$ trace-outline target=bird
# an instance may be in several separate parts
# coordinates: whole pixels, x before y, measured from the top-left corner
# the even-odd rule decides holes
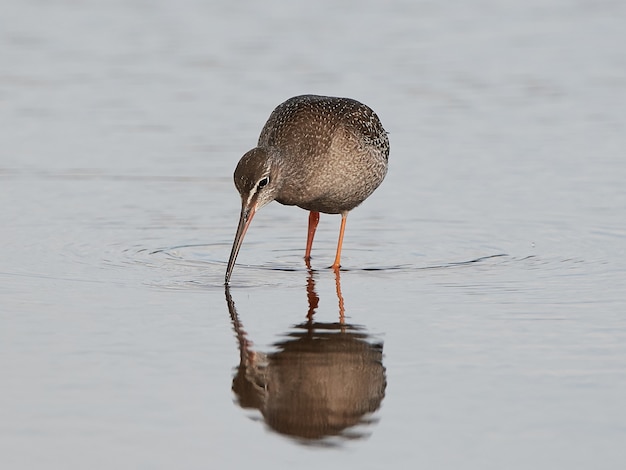
[[[347,215],[350,211],[359,205],[377,189],[387,174],[390,145],[388,135],[375,112],[368,106],[354,99],[313,95],[301,95],[290,98],[275,108],[261,131],[257,145],[242,156],[234,171],[234,183],[241,197],[241,211],[225,276],[225,285],[229,284],[237,256],[250,223],[258,210],[273,201],[289,206],[296,206],[309,211],[307,242],[304,257],[308,268],[310,264],[312,243],[321,213],[341,215],[341,223],[335,259],[332,268],[338,273]]]

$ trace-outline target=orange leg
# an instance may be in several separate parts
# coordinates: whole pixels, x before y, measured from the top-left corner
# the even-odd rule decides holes
[[[336,271],[338,271],[340,267],[340,259],[341,253],[344,234],[347,217],[347,211],[346,213],[342,213],[342,217],[340,230],[338,243],[335,260],[331,267]]]
[[[311,257],[311,250],[314,237],[316,229],[318,225],[320,214],[320,212],[310,211],[308,227],[308,232],[306,248],[305,255],[305,260],[307,263],[307,267]]]

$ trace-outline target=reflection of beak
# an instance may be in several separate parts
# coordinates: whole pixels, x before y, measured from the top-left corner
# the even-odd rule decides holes
[[[242,204],[242,208],[238,225],[229,260],[225,277],[225,284],[228,285],[237,256],[246,232],[251,221],[256,211],[256,200],[252,200],[250,205]]]

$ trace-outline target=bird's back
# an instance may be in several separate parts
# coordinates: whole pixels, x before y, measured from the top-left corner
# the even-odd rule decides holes
[[[363,145],[374,148],[387,160],[389,152],[389,145],[387,134],[383,128],[376,114],[367,106],[353,99],[312,95],[301,95],[289,99],[275,108],[261,132],[258,143],[258,147],[276,147],[286,152],[293,152],[301,155],[326,152],[332,143],[332,139],[337,130],[343,128],[353,132],[355,137],[361,140]]]

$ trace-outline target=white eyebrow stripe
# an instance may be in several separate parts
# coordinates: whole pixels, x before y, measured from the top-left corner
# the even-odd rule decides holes
[[[246,201],[246,205],[249,205],[254,196],[256,195],[257,191],[257,186],[255,186],[254,190],[250,192],[248,197]]]
[[[246,201],[246,205],[249,205],[254,196],[258,193],[259,188],[258,187],[259,183],[262,179],[267,178],[268,180],[268,185],[270,181],[270,175],[271,174],[267,173],[257,181],[252,191],[250,192]]]

